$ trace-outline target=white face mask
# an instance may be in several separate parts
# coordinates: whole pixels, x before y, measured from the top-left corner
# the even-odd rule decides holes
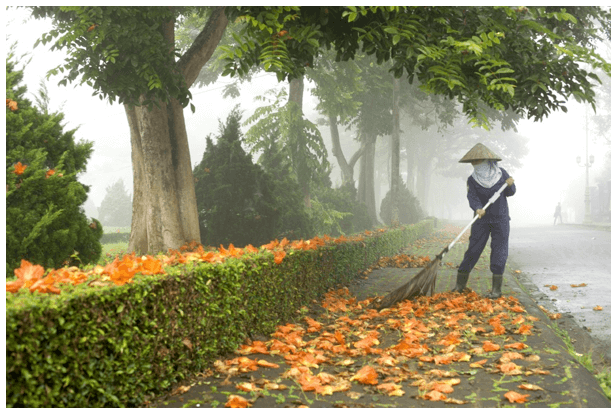
[[[502,171],[497,165],[497,161],[491,160],[485,160],[479,164],[474,166],[474,171],[471,176],[484,188],[490,188],[498,182],[502,175]]]

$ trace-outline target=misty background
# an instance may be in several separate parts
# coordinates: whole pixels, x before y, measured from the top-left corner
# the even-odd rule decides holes
[[[569,100],[567,113],[555,112],[542,122],[520,120],[517,133],[527,141],[528,154],[521,159],[521,168],[512,168],[507,161],[507,153],[498,154],[504,159],[498,164],[507,170],[515,180],[518,192],[509,201],[511,226],[551,224],[556,204],[561,201],[564,222],[581,223],[584,218],[586,169],[577,164],[576,157],[581,156],[581,165],[585,163],[587,137],[589,154],[594,156],[594,162],[588,172],[594,221],[610,222],[610,133],[600,137],[592,120],[595,114],[590,106]],[[84,206],[87,216],[98,218],[98,210],[109,186],[121,179],[128,192],[132,193],[132,172],[129,128],[123,106],[102,101],[92,95],[93,90],[86,85],[71,84],[67,87],[58,86],[59,77],[52,77],[45,83],[50,97],[49,108],[51,112],[61,110],[65,115],[65,131],[77,128],[76,137],[93,143],[93,153],[87,165],[87,171],[79,176],[79,182],[90,186],[89,197]],[[218,133],[219,121],[224,121],[235,106],[240,103],[244,122],[262,103],[253,99],[272,88],[288,88],[288,83],[278,83],[275,75],[259,72],[249,84],[242,84],[240,98],[222,98],[223,87],[234,80],[224,77],[208,87],[191,89],[196,112],[192,113],[188,108],[184,111],[193,168],[201,159],[206,146],[205,136]],[[49,51],[50,45],[33,47],[36,40],[51,29],[51,22],[29,19],[29,10],[7,8],[3,14],[5,21],[5,57],[11,44],[16,43],[15,56],[19,58],[17,68],[24,68],[24,82],[32,102],[48,71],[64,61],[64,51]],[[423,194],[410,183],[409,188],[417,195],[426,214],[446,219],[469,221],[473,217],[466,198],[466,180],[473,170],[469,164],[462,164],[457,177],[447,177],[434,172],[428,190]],[[376,154],[376,205],[379,212],[381,201],[389,189],[389,137],[378,138]],[[330,128],[324,125],[319,128],[327,147],[333,187],[341,185],[341,174],[331,150]],[[317,99],[309,92],[313,86],[306,78],[303,107],[305,117],[318,125]],[[340,129],[345,157],[350,157],[359,146],[352,132]],[[434,142],[453,131],[421,131],[405,127],[402,119],[402,150],[405,134],[429,134],[428,139]],[[609,104],[598,108],[598,112],[607,113],[610,120],[610,78],[607,87]],[[400,170],[406,183],[406,160],[402,152]],[[603,54],[610,61],[610,44]],[[480,138],[458,155],[463,156]],[[356,165],[355,180],[359,177]]]

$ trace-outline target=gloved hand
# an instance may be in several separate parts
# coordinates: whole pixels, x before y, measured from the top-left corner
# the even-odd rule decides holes
[[[485,210],[483,209],[477,209],[476,212],[476,214],[480,217],[478,218],[482,218],[485,214]]]
[[[514,181],[515,180],[511,177],[510,176],[507,180],[506,178],[506,183],[507,183],[509,187],[513,185]]]

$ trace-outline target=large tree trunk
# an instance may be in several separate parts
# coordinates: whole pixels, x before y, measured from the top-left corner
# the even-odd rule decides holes
[[[182,106],[174,98],[167,102],[161,102],[150,111],[144,106],[132,108],[125,107],[131,134],[131,142],[133,169],[133,208],[131,233],[128,250],[139,253],[151,253],[166,252],[170,249],[177,249],[184,244],[194,241],[200,241],[198,216],[188,141]],[[177,63],[177,70],[181,72],[185,79],[188,87],[195,81],[201,69],[212,55],[220,40],[228,22],[224,13],[224,7],[216,7],[202,32],[197,37],[193,44]],[[161,30],[169,43],[169,51],[173,51],[174,39],[174,20],[163,23]]]
[[[407,186],[410,192],[416,196],[417,192],[416,184],[416,180],[417,168],[416,169],[417,161],[417,154],[412,144],[412,141],[409,136],[406,141],[407,172]]]
[[[289,86],[289,93],[288,101],[296,103],[299,109],[299,117],[303,114],[302,110],[304,83],[303,76],[291,80]],[[307,168],[305,165],[296,165],[299,184],[303,195],[305,207],[310,208],[311,206],[310,191],[310,179],[307,173]],[[299,146],[302,140],[301,137],[302,131],[298,129],[290,133],[296,134],[297,139]],[[301,164],[301,160],[297,160],[300,164]]]
[[[359,201],[365,203],[369,215],[373,225],[377,225],[378,223],[375,201],[374,182],[374,170],[375,148],[376,137],[366,137],[364,136],[362,141],[364,142],[364,152],[361,158],[358,195]]]
[[[399,225],[399,206],[398,206],[400,182],[400,131],[399,108],[399,103],[400,83],[399,79],[393,77],[393,106],[392,104],[393,122],[391,140],[391,199],[392,201],[391,206],[392,208],[391,221],[390,225],[394,227]]]
[[[426,212],[430,210],[429,192],[432,170],[432,160],[429,156],[427,159],[419,159],[418,162],[417,187],[417,196],[419,200],[424,211]]]
[[[344,155],[341,145],[337,121],[337,117],[329,114],[329,120],[332,143],[332,153],[336,158],[341,171],[342,179],[342,186],[349,184],[354,187],[354,167],[359,158],[362,156],[364,149],[363,145],[351,158],[348,162]]]

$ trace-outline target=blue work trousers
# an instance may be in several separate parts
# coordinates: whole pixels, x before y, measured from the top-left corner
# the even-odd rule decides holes
[[[490,235],[491,237],[491,246],[490,269],[493,274],[503,274],[508,256],[508,243],[510,227],[509,220],[493,222],[484,222],[479,219],[473,223],[469,240],[469,246],[464,256],[464,258],[458,269],[459,272],[468,273],[473,269],[480,257],[485,247]]]

